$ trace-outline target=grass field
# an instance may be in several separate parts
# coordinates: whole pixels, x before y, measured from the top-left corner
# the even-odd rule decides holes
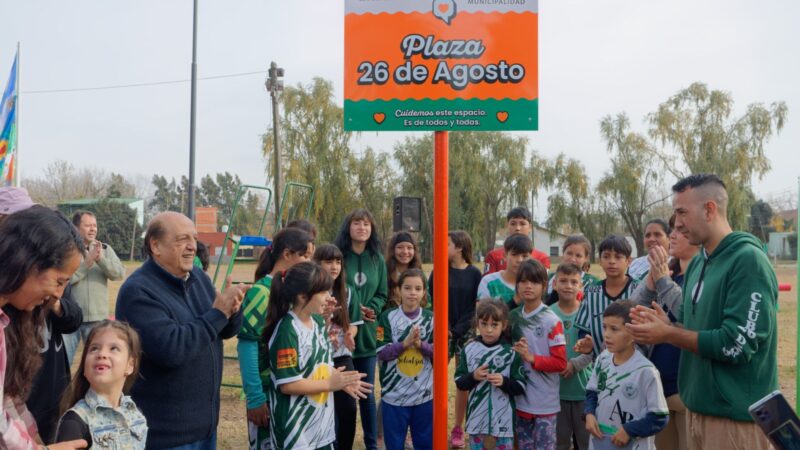
[[[790,283],[793,291],[780,293],[778,319],[778,358],[780,387],[791,404],[795,405],[796,348],[798,324],[796,320],[797,304],[796,265],[788,264],[779,264],[776,268],[779,283]],[[218,449],[247,449],[247,436],[245,418],[245,403],[240,389],[232,388],[221,388],[221,403],[220,422],[218,430]],[[238,365],[236,361],[226,360],[223,379],[226,383],[240,384]],[[255,265],[242,263],[236,265],[234,272],[234,280],[251,280]],[[113,312],[117,293],[121,282],[111,282],[109,288],[109,301]],[[453,420],[453,407],[455,391],[455,384],[450,382],[449,408],[451,424]],[[225,342],[226,355],[235,355],[236,339],[234,338]],[[128,276],[138,267],[139,263],[126,263]],[[355,448],[363,448],[360,436],[360,426],[358,426]],[[599,276],[599,265],[594,265],[591,272]],[[449,369],[451,380],[454,369],[452,362]],[[431,266],[425,266],[426,273],[431,270]],[[213,276],[213,265],[209,271]]]

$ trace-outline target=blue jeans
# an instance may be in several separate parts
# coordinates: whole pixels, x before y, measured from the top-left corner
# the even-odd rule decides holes
[[[170,448],[161,450],[216,450],[217,433],[215,431],[210,438],[204,440],[198,441],[192,443]]]
[[[381,402],[383,418],[384,440],[387,450],[403,450],[407,433],[410,426],[414,450],[432,450],[432,442],[433,420],[432,408],[433,400],[414,406],[395,406],[383,401]]]
[[[374,389],[368,394],[367,398],[359,400],[359,407],[361,414],[361,421],[364,439],[364,443],[366,450],[377,450],[377,429],[376,406]],[[371,357],[359,358],[352,359],[356,371],[367,374],[363,381],[374,385],[376,364],[376,356]]]

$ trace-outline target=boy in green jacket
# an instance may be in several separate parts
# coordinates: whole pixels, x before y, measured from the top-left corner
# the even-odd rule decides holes
[[[640,307],[633,313],[634,324],[628,325],[637,342],[652,344],[667,342],[682,348],[679,372],[679,393],[688,410],[689,449],[770,449],[768,440],[749,415],[747,407],[778,388],[777,371],[777,278],[759,240],[747,233],[732,231],[726,217],[727,195],[724,184],[716,175],[700,174],[685,178],[673,186],[677,230],[683,233],[693,245],[703,245],[703,250],[691,262],[686,272],[681,310],[678,318],[683,327],[668,325],[663,320],[664,312]]]

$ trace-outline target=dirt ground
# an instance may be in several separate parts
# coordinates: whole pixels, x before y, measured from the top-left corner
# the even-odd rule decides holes
[[[778,349],[779,380],[781,389],[791,404],[795,405],[796,387],[795,383],[796,377],[797,324],[797,281],[796,264],[786,264],[780,263],[776,268],[779,283],[791,284],[791,292],[781,292],[779,298],[778,325],[779,340]],[[221,404],[220,421],[218,429],[218,449],[246,449],[248,445],[245,418],[245,402],[240,388],[224,387],[221,390]],[[241,384],[237,360],[225,360],[223,383]],[[235,281],[246,281],[251,280],[255,265],[246,263],[237,263],[233,275]],[[121,282],[111,282],[109,292],[111,309],[113,312],[116,296]],[[451,382],[449,400],[449,421],[453,421],[455,385]],[[236,338],[226,341],[225,352],[227,356],[236,356]],[[355,448],[362,449],[360,426],[357,431]],[[140,265],[137,263],[126,264],[128,275]],[[599,276],[599,265],[593,265],[591,272]],[[453,363],[449,368],[451,380],[454,370]],[[426,272],[431,271],[431,266],[425,266]],[[209,271],[212,277],[214,266]]]

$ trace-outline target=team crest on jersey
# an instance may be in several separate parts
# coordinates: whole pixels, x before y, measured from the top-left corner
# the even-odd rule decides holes
[[[535,336],[540,338],[544,336],[544,328],[540,325],[539,325],[534,328],[534,332]]]
[[[499,368],[503,367],[504,363],[504,359],[501,355],[496,355],[495,357],[494,355],[492,362],[493,362],[494,368]]]
[[[638,387],[633,383],[627,383],[623,388],[623,394],[627,399],[631,400],[637,396],[638,394]]]
[[[367,281],[367,277],[365,273],[361,272],[359,272],[355,274],[354,279],[355,284],[359,287],[361,287],[365,285]]]
[[[297,350],[294,348],[284,349],[278,350],[277,355],[277,369],[285,369],[295,367],[297,367],[298,363],[298,359]]]
[[[607,379],[608,375],[605,371],[601,370],[598,375],[598,391],[602,391],[606,389],[607,383]]]
[[[377,326],[376,331],[376,339],[379,341],[383,341],[384,339],[384,327],[380,326]]]

